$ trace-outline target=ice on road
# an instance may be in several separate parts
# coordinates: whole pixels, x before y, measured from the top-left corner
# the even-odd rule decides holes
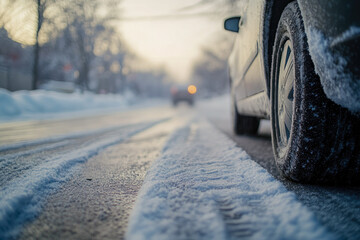
[[[330,239],[334,238],[317,221],[313,214],[297,200],[295,195],[287,190],[280,182],[276,180],[264,169],[257,164],[241,149],[235,146],[233,142],[204,120],[196,118],[174,133],[164,148],[162,157],[156,160],[148,172],[137,199],[136,205],[131,217],[126,239],[265,239]]]

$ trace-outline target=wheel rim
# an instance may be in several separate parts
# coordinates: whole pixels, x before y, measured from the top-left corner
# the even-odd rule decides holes
[[[292,46],[291,42],[288,38],[284,43],[280,51],[281,58],[279,59],[278,66],[279,66],[278,70],[277,105],[277,121],[278,141],[280,149],[285,148],[288,144],[290,136],[292,125],[293,112],[294,90],[295,75],[294,62],[294,58]]]

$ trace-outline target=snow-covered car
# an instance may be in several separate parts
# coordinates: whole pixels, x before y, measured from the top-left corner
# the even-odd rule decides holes
[[[193,85],[179,85],[177,86],[173,86],[171,89],[171,97],[173,105],[175,106],[179,103],[177,102],[186,102],[190,105],[193,105],[194,103],[194,96],[196,92],[197,91],[195,86]]]
[[[360,16],[360,2],[355,0],[299,0],[295,1],[285,0],[252,0],[243,2],[238,16],[225,19],[224,28],[237,34],[233,49],[229,59],[229,73],[231,88],[233,129],[236,134],[256,134],[259,126],[259,118],[271,119],[273,152],[277,166],[285,176],[293,180],[303,182],[336,182],[359,183],[360,179]]]

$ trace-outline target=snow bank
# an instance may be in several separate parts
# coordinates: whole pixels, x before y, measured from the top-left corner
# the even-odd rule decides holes
[[[148,172],[130,219],[128,230],[126,235],[127,239],[243,239],[329,239],[333,238],[317,221],[312,213],[298,201],[293,193],[287,191],[283,185],[272,177],[267,171],[254,162],[244,151],[236,147],[234,143],[205,121],[200,119],[195,119],[188,125],[178,130],[170,139],[164,149],[162,157],[155,161]]]
[[[133,103],[136,99],[134,95],[130,93],[123,95],[97,95],[89,93],[83,94],[76,93],[72,94],[53,92],[43,90],[10,92],[4,89],[0,89],[0,121],[30,119],[42,117],[48,117],[55,114],[80,112],[95,110],[124,109]]]

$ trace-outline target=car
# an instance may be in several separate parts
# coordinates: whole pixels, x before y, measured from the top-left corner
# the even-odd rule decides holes
[[[285,0],[253,0],[244,1],[239,15],[224,20],[224,28],[237,34],[228,62],[229,68],[229,79],[231,88],[233,131],[237,134],[257,134],[260,119],[270,119],[274,157],[277,167],[284,176],[297,182],[341,183],[360,184],[360,17],[358,13],[360,2],[355,0],[340,1],[336,0],[299,0],[295,1]]]
[[[180,85],[176,86],[173,86],[171,89],[171,97],[173,105],[175,106],[180,102],[186,102],[190,105],[193,105],[194,103],[194,97],[197,90],[195,85]]]

